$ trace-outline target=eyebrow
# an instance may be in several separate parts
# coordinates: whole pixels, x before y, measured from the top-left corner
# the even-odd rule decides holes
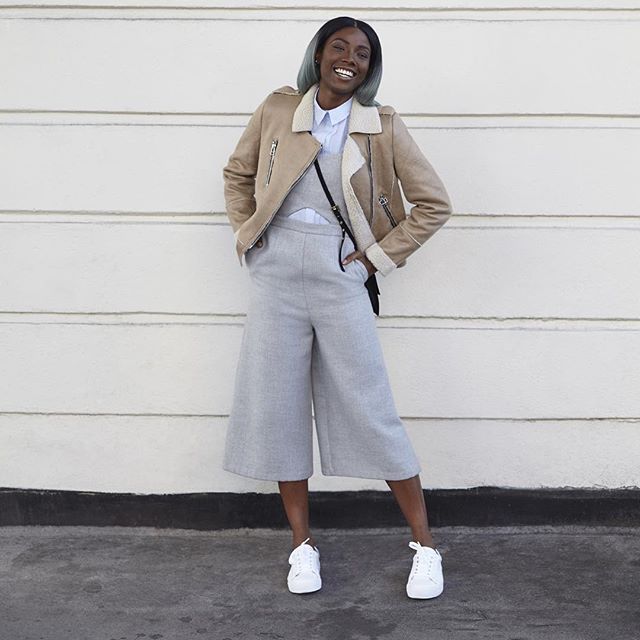
[[[350,43],[346,40],[340,37],[336,37],[332,42],[335,42],[336,40],[340,40],[345,43],[348,44]],[[363,48],[367,50],[368,51],[370,51],[369,47],[368,47],[365,45],[358,45],[357,49],[358,48]]]

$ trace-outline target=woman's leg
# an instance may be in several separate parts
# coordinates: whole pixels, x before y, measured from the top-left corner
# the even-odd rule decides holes
[[[315,547],[315,542],[310,533],[309,526],[308,485],[308,479],[296,481],[278,481],[279,489],[288,521],[292,530],[294,548],[301,544],[306,538],[310,538],[309,543]]]
[[[386,480],[393,493],[396,500],[412,531],[413,540],[419,542],[422,546],[435,547],[429,528],[425,501],[419,474],[410,478],[402,480]]]

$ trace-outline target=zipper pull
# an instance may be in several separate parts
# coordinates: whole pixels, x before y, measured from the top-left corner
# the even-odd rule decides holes
[[[265,182],[265,187],[268,187],[270,179],[275,156],[276,148],[278,143],[278,139],[276,138],[272,140],[271,147],[269,155],[270,157],[269,161],[269,165]]]
[[[382,192],[378,198],[379,202],[382,206],[393,228],[398,224],[395,220],[388,206],[389,202],[388,198],[387,198]]]

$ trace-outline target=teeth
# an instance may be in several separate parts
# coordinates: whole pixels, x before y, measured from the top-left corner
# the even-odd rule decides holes
[[[350,77],[348,78],[354,77],[355,74],[351,71],[346,69],[340,68],[336,68],[334,69],[339,75],[343,76]]]

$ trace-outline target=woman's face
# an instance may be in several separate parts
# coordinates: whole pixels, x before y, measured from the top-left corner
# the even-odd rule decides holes
[[[345,27],[333,33],[326,41],[321,51],[315,54],[320,63],[320,85],[336,94],[351,95],[363,82],[368,72],[371,53],[371,46],[367,37],[363,31],[354,27]]]

